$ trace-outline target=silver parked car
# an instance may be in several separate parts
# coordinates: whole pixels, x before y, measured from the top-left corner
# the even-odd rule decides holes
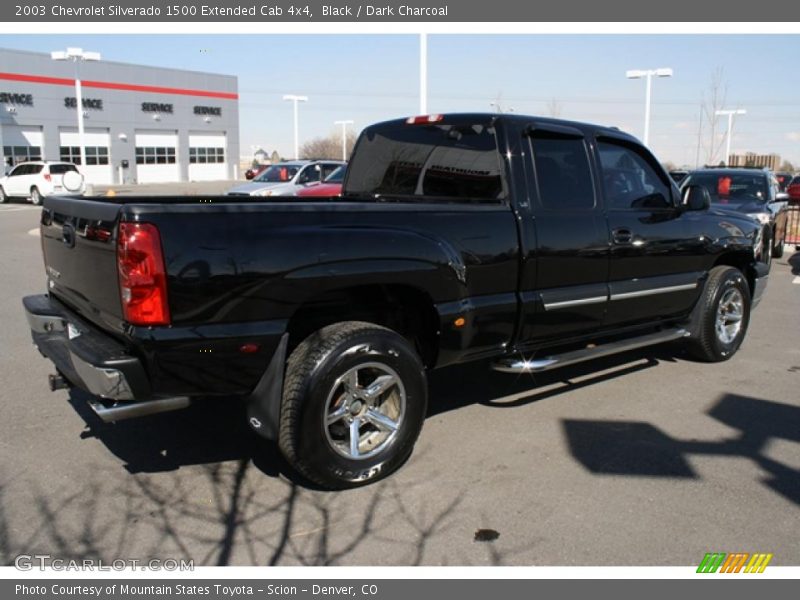
[[[304,189],[318,184],[340,166],[346,164],[342,161],[328,160],[297,160],[277,163],[269,167],[252,180],[228,190],[225,195],[252,196],[291,196]]]

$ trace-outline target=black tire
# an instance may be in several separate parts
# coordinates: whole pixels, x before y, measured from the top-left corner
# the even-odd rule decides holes
[[[775,245],[773,245],[771,254],[772,258],[782,258],[784,253],[785,231],[783,237],[780,241],[776,241]]]
[[[762,246],[758,260],[766,265],[771,269],[772,251],[773,250],[772,243],[772,230],[768,228],[765,228],[763,233]]]
[[[427,411],[427,383],[423,364],[411,345],[400,335],[389,329],[369,323],[350,321],[324,327],[304,340],[292,353],[287,363],[280,418],[279,447],[290,464],[308,479],[327,489],[343,489],[365,485],[388,475],[400,467],[409,456],[419,435]],[[365,380],[373,373],[384,373],[384,381],[391,381],[393,377],[400,382],[362,404],[341,379],[354,371],[357,393],[364,394],[371,389],[369,385],[361,386],[360,378]],[[403,405],[393,416],[395,430],[380,429],[373,424],[377,402],[390,403],[393,408]],[[351,435],[353,425],[346,420],[362,422],[366,451],[360,454],[361,431],[356,423],[357,436]],[[346,415],[338,420],[331,420],[340,410]],[[359,408],[369,414],[351,412]],[[355,450],[352,445],[353,438],[357,439]]]
[[[8,200],[8,198],[5,193],[4,189],[0,185],[0,204],[6,203]]]
[[[741,271],[731,266],[717,266],[712,269],[707,280],[699,302],[697,315],[688,345],[688,350],[693,357],[706,362],[719,362],[727,360],[733,356],[739,348],[746,334],[749,322],[751,301],[749,285]],[[739,326],[734,335],[731,335],[734,321],[730,320],[736,313],[732,310],[727,312],[721,309],[720,305],[729,306],[732,298],[739,298],[741,303]],[[722,329],[718,329],[718,319],[722,313]]]
[[[40,192],[37,187],[31,187],[29,199],[31,204],[37,206],[41,205],[42,201],[42,197]]]

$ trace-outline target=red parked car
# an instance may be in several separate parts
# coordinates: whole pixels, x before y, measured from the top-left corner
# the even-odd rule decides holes
[[[775,174],[779,187],[779,192],[786,192],[788,186],[793,179],[792,173],[786,172],[776,172]]]
[[[796,175],[798,176],[793,177],[787,186],[786,190],[789,195],[790,202],[794,204],[800,203],[800,175]]]
[[[342,185],[346,169],[346,164],[335,169],[329,176],[320,183],[306,188],[299,191],[296,195],[300,197],[325,197],[340,196],[342,191]]]

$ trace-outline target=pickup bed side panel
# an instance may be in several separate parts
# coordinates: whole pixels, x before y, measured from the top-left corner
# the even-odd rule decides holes
[[[169,298],[173,327],[130,331],[147,356],[157,387],[184,388],[192,384],[191,374],[200,371],[213,378],[213,389],[250,390],[256,384],[290,319],[301,306],[328,292],[365,286],[404,286],[423,292],[440,316],[439,365],[486,353],[499,352],[513,338],[517,307],[518,248],[515,218],[507,205],[447,205],[339,203],[301,204],[264,203],[213,205],[126,205],[123,219],[155,223],[159,227],[167,269]],[[249,339],[263,344],[263,351],[244,359],[238,347]],[[463,315],[467,325],[455,329],[453,319]],[[229,336],[232,325],[246,336]]]

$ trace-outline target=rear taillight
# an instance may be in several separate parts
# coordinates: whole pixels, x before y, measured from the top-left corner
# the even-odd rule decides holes
[[[44,178],[47,182],[51,182],[52,178],[50,174],[49,173],[45,173],[43,176]]]
[[[134,325],[168,325],[170,321],[165,268],[159,232],[155,225],[147,223],[128,223],[122,222],[119,227],[117,254],[118,273],[124,319]]]

